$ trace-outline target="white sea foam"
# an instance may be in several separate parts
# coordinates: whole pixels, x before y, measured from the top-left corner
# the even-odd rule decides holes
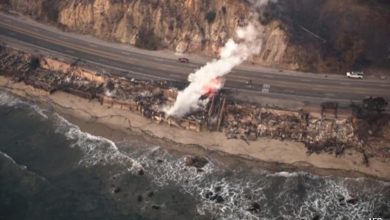
[[[15,160],[7,154],[3,152],[0,151],[0,155],[1,155],[10,161],[14,164],[16,164]]]
[[[303,172],[292,172],[280,171],[282,172],[271,173],[267,175],[270,176],[277,176],[289,178],[287,177],[293,177],[297,176],[301,174],[306,174]]]
[[[0,90],[0,106],[3,106],[12,107],[23,104],[25,104],[27,103],[18,98],[12,95],[7,92],[3,91]]]
[[[265,197],[260,190],[254,188],[258,181],[247,181],[244,179],[235,178],[229,179],[222,177],[223,171],[210,161],[200,172],[196,168],[185,166],[183,158],[179,160],[175,159],[164,150],[158,147],[154,147],[137,156],[137,160],[141,162],[152,176],[155,183],[161,187],[169,185],[173,183],[178,185],[185,192],[193,195],[203,201],[197,207],[198,214],[210,213],[214,213],[221,218],[228,219],[260,219],[252,213],[246,210],[245,207],[249,207],[251,201],[244,197],[250,195],[260,199]],[[224,203],[217,203],[216,201],[206,197],[208,192],[214,192],[216,188],[220,189],[212,196],[219,195],[224,199]],[[157,161],[160,158],[164,158],[162,163]],[[250,192],[246,189],[256,189]]]
[[[139,152],[134,152],[132,157],[137,159],[146,169],[158,186],[163,187],[174,184],[181,188],[185,192],[194,196],[199,202],[197,209],[198,214],[203,215],[211,212],[216,219],[274,219],[278,217],[285,219],[311,219],[317,215],[331,219],[363,219],[373,214],[375,204],[381,204],[385,203],[383,196],[376,192],[381,198],[374,198],[375,192],[370,191],[371,187],[358,179],[350,179],[352,183],[356,184],[371,198],[360,198],[356,204],[346,204],[348,199],[354,198],[352,187],[346,184],[345,178],[338,178],[314,176],[304,172],[284,172],[270,173],[262,171],[242,174],[238,171],[228,171],[221,168],[211,162],[204,167],[204,172],[197,172],[196,168],[185,166],[183,158],[176,158],[157,146],[147,149],[143,149]],[[219,203],[209,198],[217,194],[222,197],[224,201]],[[250,211],[250,207],[256,202],[261,208],[256,212]],[[344,198],[344,203],[339,201],[340,197]]]
[[[30,107],[38,114],[43,118],[46,119],[48,119],[48,117],[46,109],[41,108],[38,106],[34,104],[30,105]]]
[[[138,170],[143,167],[139,163],[125,154],[120,152],[114,142],[106,138],[98,136],[95,136],[86,132],[81,131],[79,127],[71,123],[61,116],[57,114],[55,114],[57,121],[56,132],[63,134],[74,143],[70,147],[76,147],[80,149],[83,153],[83,157],[81,161],[80,160],[80,165],[83,165],[87,167],[93,166],[99,164],[105,165],[106,164],[118,164],[122,165],[130,171]]]
[[[33,110],[34,110],[35,113],[39,114],[42,118],[47,119],[48,119],[48,116],[45,109],[41,108],[35,104],[31,103],[32,102],[25,101],[7,92],[3,91],[0,90],[0,106],[15,107],[13,108],[23,107],[27,107]]]

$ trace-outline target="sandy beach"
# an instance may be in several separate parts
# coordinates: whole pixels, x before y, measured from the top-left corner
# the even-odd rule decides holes
[[[266,138],[260,138],[256,141],[246,142],[242,140],[227,139],[223,133],[219,132],[194,132],[181,129],[163,124],[158,124],[139,115],[132,112],[101,105],[97,100],[88,100],[69,94],[62,92],[56,92],[50,95],[45,91],[36,89],[23,83],[16,83],[7,78],[0,76],[0,87],[16,95],[26,98],[46,107],[52,109],[79,126],[85,131],[115,140],[118,140],[130,130],[134,131],[157,138],[176,143],[177,150],[185,152],[187,148],[193,150],[194,146],[203,151],[210,152],[217,152],[224,154],[232,155],[251,160],[283,167],[289,167],[295,170],[309,171],[321,175],[331,175],[331,174],[355,177],[362,176],[369,176],[388,181],[390,178],[390,161],[386,159],[385,161],[374,158],[370,158],[370,164],[367,168],[362,162],[362,155],[352,150],[347,150],[343,156],[339,157],[325,153],[307,155],[307,150],[303,143],[291,141],[283,141]],[[94,126],[100,124],[110,128],[103,131],[101,126]]]

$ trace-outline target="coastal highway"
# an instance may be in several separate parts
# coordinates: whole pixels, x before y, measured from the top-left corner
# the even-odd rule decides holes
[[[147,51],[128,46],[106,42],[87,36],[64,32],[55,28],[43,25],[28,19],[0,13],[0,42],[21,49],[29,48],[34,51],[43,51],[47,54],[57,54],[109,69],[121,70],[119,72],[127,77],[185,82],[188,75],[212,59],[189,55],[190,64],[180,63],[176,60],[180,57],[168,51]],[[254,65],[244,64],[234,69],[227,77],[226,88],[240,95],[243,99],[257,97],[275,98],[279,100],[292,100],[301,102],[316,103],[327,101],[335,101],[346,104],[352,101],[359,101],[369,96],[380,96],[390,101],[390,80],[368,79],[349,79],[342,75],[304,73],[289,71],[282,71],[264,68]],[[246,83],[251,79],[251,84]]]

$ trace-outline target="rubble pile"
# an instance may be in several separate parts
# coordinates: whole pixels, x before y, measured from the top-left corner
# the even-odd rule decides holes
[[[100,74],[91,70],[51,58],[43,57],[34,57],[28,54],[1,47],[0,55],[1,59],[0,63],[2,75],[9,77],[18,82],[22,82],[35,88],[44,90],[51,94],[57,91],[63,91],[88,99],[98,99],[102,105],[140,113],[144,117],[154,120],[159,123],[164,122],[170,125],[199,132],[202,128],[205,121],[205,115],[202,109],[194,113],[183,118],[174,118],[165,116],[164,108],[172,105],[177,95],[177,89],[168,87],[166,81],[145,81],[125,78],[117,76],[109,76]]]
[[[242,139],[246,141],[253,141],[260,137],[269,137],[282,140],[289,139],[305,143],[310,153],[316,152],[318,153],[322,151],[333,152],[340,154],[344,151],[346,147],[359,146],[363,144],[355,133],[354,123],[349,119],[337,119],[317,118],[312,116],[308,113],[301,111],[297,112],[276,110],[250,105],[236,105],[228,105],[224,123],[224,132],[228,138]]]
[[[18,82],[23,82],[28,85],[44,90],[51,94],[57,91],[64,91],[88,99],[98,99],[102,105],[138,113],[147,118],[159,123],[163,123],[183,129],[198,131],[223,131],[228,139],[241,139],[248,143],[260,137],[269,137],[282,140],[288,139],[305,143],[309,153],[329,152],[338,155],[342,154],[346,148],[353,147],[357,149],[363,149],[367,141],[367,129],[363,129],[362,119],[354,118],[337,118],[337,104],[331,103],[325,103],[322,107],[320,116],[303,111],[292,111],[273,109],[245,103],[238,104],[231,101],[227,95],[219,93],[209,97],[201,97],[203,106],[196,111],[182,118],[167,117],[163,109],[172,105],[177,95],[177,89],[169,86],[167,82],[161,81],[143,81],[132,78],[128,79],[121,76],[100,74],[87,68],[45,57],[35,57],[31,55],[4,48],[0,48],[0,74],[9,77]]]
[[[29,65],[31,62],[32,57],[30,55],[12,52],[8,52],[5,48],[1,48],[0,59],[1,70],[2,70],[0,74],[7,76],[12,76],[18,77],[18,78],[23,76],[30,70],[30,66]],[[19,72],[18,76],[16,76],[15,72]]]

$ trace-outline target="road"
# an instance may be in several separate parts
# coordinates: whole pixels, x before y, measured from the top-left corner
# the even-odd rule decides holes
[[[87,36],[63,32],[57,29],[40,24],[25,18],[16,17],[0,13],[0,42],[16,47],[27,48],[37,51],[43,51],[50,54],[55,54],[81,60],[85,62],[111,69],[119,70],[128,77],[147,79],[160,79],[172,81],[185,81],[188,74],[205,64],[206,59],[190,57],[191,63],[185,64],[177,62],[178,55],[164,51],[147,51],[128,46],[106,42]],[[296,101],[308,103],[320,103],[326,101],[336,101],[343,104],[353,101],[359,101],[368,96],[381,96],[390,101],[390,80],[363,79],[365,80],[348,79],[344,76],[294,72],[268,69],[248,64],[244,64],[234,69],[227,77],[227,82],[225,87],[234,92],[240,93],[242,97],[252,100],[263,97],[289,101]],[[253,82],[249,85],[245,82],[249,80]]]

